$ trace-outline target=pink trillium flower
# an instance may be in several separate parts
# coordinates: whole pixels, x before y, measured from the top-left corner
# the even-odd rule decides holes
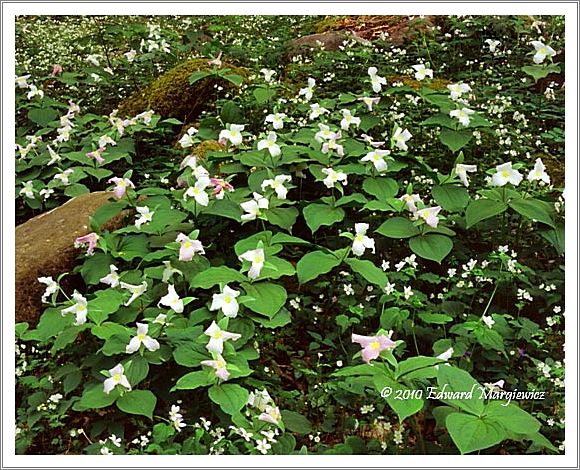
[[[278,425],[282,418],[281,413],[278,407],[267,405],[266,404],[265,411],[261,413],[258,417],[259,420],[267,422],[276,425]]]
[[[86,153],[87,158],[94,158],[98,164],[103,164],[106,160],[102,157],[102,153],[107,149],[103,147],[98,148],[100,149]]]
[[[419,202],[423,202],[418,194],[405,194],[399,198],[400,200],[405,201],[407,208],[410,212],[414,214],[417,212],[417,208],[415,204],[415,203]]]
[[[75,243],[76,248],[77,247],[88,243],[87,255],[91,256],[94,252],[94,250],[97,244],[99,237],[95,232],[93,232],[83,236],[76,238]]]
[[[53,70],[51,74],[52,77],[55,77],[64,71],[62,67],[60,64],[56,64],[53,66]]]
[[[132,183],[130,179],[126,178],[114,177],[110,179],[109,178],[108,183],[112,183],[116,185],[113,191],[114,196],[118,199],[121,199],[126,193],[127,187],[135,188],[134,184]]]
[[[223,52],[220,51],[220,52],[217,57],[213,59],[208,61],[208,65],[212,66],[213,65],[217,66],[219,68],[221,67],[222,63],[221,59]]]
[[[220,178],[210,178],[210,186],[213,187],[213,191],[212,195],[216,197],[216,199],[223,199],[225,194],[225,190],[232,192],[234,191],[234,187],[229,183],[225,180]]]
[[[200,364],[211,367],[215,369],[215,373],[217,377],[224,381],[227,381],[230,375],[229,371],[227,369],[227,363],[223,357],[219,352],[214,354],[215,359],[211,360],[205,360],[200,362]]]
[[[352,334],[352,342],[360,344],[363,348],[362,353],[362,357],[365,362],[370,363],[370,361],[379,357],[380,353],[385,350],[392,349],[396,346],[395,342],[391,340],[390,336],[383,335],[375,336],[367,336]]]
[[[196,253],[204,254],[205,252],[201,242],[198,240],[193,240],[184,234],[180,233],[175,240],[181,244],[179,255],[179,261],[191,261],[193,257]]]

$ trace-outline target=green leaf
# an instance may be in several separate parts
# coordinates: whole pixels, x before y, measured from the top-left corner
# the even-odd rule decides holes
[[[90,192],[89,188],[83,184],[78,183],[74,183],[66,187],[64,191],[64,194],[69,197],[76,197]]]
[[[350,258],[345,261],[354,271],[362,276],[369,282],[378,286],[381,290],[387,285],[388,281],[387,276],[383,270],[379,268],[372,262],[368,260],[363,260],[352,258]]]
[[[192,390],[201,387],[209,385],[212,381],[209,377],[207,371],[203,370],[191,372],[181,377],[176,383],[174,388],[180,390]]]
[[[387,237],[399,239],[413,237],[420,234],[419,230],[409,219],[401,217],[394,217],[383,222],[375,232]]]
[[[246,404],[249,396],[249,392],[238,384],[224,384],[220,385],[215,385],[210,388],[208,392],[209,398],[215,403],[219,405],[224,412],[230,415],[237,415]]]
[[[388,404],[395,412],[398,415],[400,423],[408,417],[413,415],[420,411],[424,405],[424,400],[420,398],[397,399],[397,392],[402,393],[405,391],[410,391],[411,389],[404,385],[383,374],[376,374],[373,378],[374,385],[380,396],[383,392],[381,391],[390,389],[392,392],[390,393],[384,398]]]
[[[504,212],[508,206],[502,202],[485,199],[472,200],[467,207],[465,215],[466,223],[466,227],[469,228],[481,221],[495,216]]]
[[[117,290],[107,289],[106,290],[98,291],[95,298],[89,301],[87,305],[87,315],[91,320],[97,324],[101,324],[110,314],[116,312],[123,303],[123,294]]]
[[[81,370],[77,368],[77,369],[69,373],[64,377],[63,382],[63,390],[65,395],[76,389],[81,382],[82,378],[82,374]]]
[[[149,363],[142,356],[134,355],[127,364],[125,368],[127,380],[128,380],[132,387],[134,387],[147,377],[149,372]]]
[[[145,390],[133,390],[128,392],[127,392],[117,400],[116,405],[120,410],[130,414],[141,415],[148,417],[149,419],[153,419],[153,412],[157,402],[157,398],[151,391]]]
[[[466,371],[453,366],[439,367],[437,379],[439,392],[446,392],[450,394],[457,392],[461,395],[457,398],[453,397],[449,398],[442,397],[442,401],[447,404],[451,405],[478,416],[482,415],[485,408],[483,399],[481,397],[482,386]]]
[[[87,329],[90,325],[84,324],[79,326],[72,326],[66,329],[59,334],[54,342],[50,351],[53,355],[75,341],[79,333]]]
[[[125,206],[125,202],[110,202],[98,208],[94,213],[91,218],[91,226],[95,232],[100,232],[102,226],[106,223],[111,219],[121,213]]]
[[[244,302],[244,305],[251,310],[257,313],[263,314],[272,319],[277,312],[285,305],[287,297],[287,293],[284,287],[280,285],[266,282],[258,282],[253,284],[244,283],[242,286],[246,292],[247,296],[253,299]]]
[[[31,109],[28,113],[28,118],[35,123],[42,127],[46,126],[57,118],[58,114],[54,109],[49,107],[50,108],[35,108]]]
[[[266,211],[266,217],[269,222],[286,230],[290,231],[296,220],[299,214],[299,212],[296,208],[292,207],[282,208],[278,207]]]
[[[276,94],[275,91],[269,88],[265,88],[259,87],[261,88],[256,88],[253,92],[253,94],[255,98],[257,103],[261,105],[269,101]]]
[[[325,204],[319,204],[313,203],[303,208],[303,214],[307,224],[313,233],[317,231],[322,225],[329,226],[333,225],[334,223],[342,221],[345,215],[344,209],[338,208],[334,208]]]
[[[457,120],[452,118],[446,114],[440,113],[435,115],[428,118],[421,123],[422,126],[436,126],[445,127],[450,129],[455,130],[457,124]]]
[[[531,415],[514,404],[495,400],[490,402],[486,408],[484,416],[488,418],[493,419],[501,424],[507,431],[522,434],[534,434],[540,430],[541,424],[538,420]]]
[[[292,320],[291,316],[289,312],[286,308],[281,308],[272,318],[268,318],[258,315],[252,315],[251,317],[253,320],[266,328],[273,329],[281,327],[289,324]]]
[[[435,261],[440,264],[443,259],[450,253],[453,247],[453,243],[451,239],[444,235],[428,233],[430,234],[418,236],[410,239],[409,246],[414,253],[423,258]]]
[[[331,253],[325,253],[321,251],[316,251],[305,254],[298,262],[296,268],[298,278],[300,285],[317,278],[320,275],[330,272],[334,268],[341,264],[341,257]]]
[[[474,451],[488,448],[501,442],[506,436],[505,432],[500,424],[496,421],[462,413],[450,413],[445,420],[446,426],[452,439],[462,454],[470,453]],[[440,369],[446,369],[445,366]]]
[[[535,220],[543,223],[553,228],[556,227],[551,215],[551,208],[549,204],[537,199],[513,199],[507,204],[514,210],[523,216],[531,220]]]
[[[226,284],[236,282],[242,282],[246,280],[245,276],[239,272],[226,266],[221,266],[217,267],[211,267],[194,276],[189,285],[193,288],[199,288],[208,289],[220,283]]]
[[[437,204],[447,211],[452,212],[459,212],[466,207],[470,199],[469,193],[465,187],[452,185],[445,185],[441,186],[437,185],[432,188],[432,194]]]
[[[88,174],[95,177],[98,181],[109,176],[113,175],[113,171],[103,168],[99,168],[85,167],[84,166],[83,171]]]
[[[366,178],[363,183],[363,190],[367,193],[376,197],[379,201],[384,201],[388,198],[394,197],[397,193],[399,189],[398,184],[394,179],[390,178],[382,178]]]
[[[206,71],[201,70],[195,72],[190,75],[189,79],[189,83],[192,84],[207,77],[211,75],[211,73]]]
[[[439,136],[440,141],[454,152],[456,152],[465,146],[470,141],[473,136],[472,131],[463,130],[459,131],[452,130],[448,129],[443,129]]]
[[[243,81],[243,77],[237,74],[229,74],[225,75],[221,75],[221,79],[222,78],[232,83],[238,87],[242,85]]]
[[[556,250],[559,256],[563,255],[565,251],[565,229],[564,224],[558,224],[555,229],[543,230],[539,232],[541,236],[551,244]]]
[[[546,64],[542,65],[536,65],[524,66],[520,69],[525,73],[533,77],[536,82],[541,79],[546,77],[552,73],[560,73],[560,67],[555,64]]]
[[[284,259],[273,256],[268,256],[266,260],[266,264],[261,271],[259,276],[254,280],[277,279],[284,276],[291,276],[295,274],[295,269],[293,265],[288,261]]]
[[[91,256],[86,258],[80,270],[82,276],[85,283],[89,285],[96,285],[100,283],[100,279],[110,273],[110,265],[113,264],[113,258],[108,254],[97,252]]]
[[[443,314],[427,313],[419,313],[418,315],[421,320],[426,323],[431,324],[444,324],[449,322],[453,320],[451,316]]]
[[[224,103],[220,115],[221,120],[226,123],[241,124],[245,122],[245,118],[243,113],[239,106],[234,102],[230,100]]]
[[[93,409],[98,409],[107,407],[113,404],[118,397],[118,393],[115,389],[109,394],[105,394],[103,390],[103,384],[97,384],[85,390],[80,398],[73,406],[73,410],[77,411],[81,411]]]
[[[416,356],[405,360],[399,363],[396,369],[396,378],[399,379],[404,376],[422,369],[429,368],[444,361],[440,359],[426,356]]]
[[[308,434],[312,432],[312,426],[310,422],[306,417],[299,413],[293,411],[287,410],[282,410],[281,413],[283,421],[287,429],[300,435],[304,435]]]

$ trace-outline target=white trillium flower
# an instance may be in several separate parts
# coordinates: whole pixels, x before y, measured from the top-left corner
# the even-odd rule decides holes
[[[371,152],[367,153],[367,155],[361,159],[361,162],[372,162],[376,170],[380,172],[386,171],[388,167],[387,163],[384,158],[390,154],[390,150],[384,150],[376,149]]]
[[[148,324],[140,323],[136,323],[137,327],[137,335],[131,338],[130,342],[126,347],[126,353],[131,354],[139,350],[142,343],[148,351],[154,352],[159,349],[160,345],[158,341],[154,339],[147,335],[148,331]]]
[[[227,381],[231,373],[227,369],[227,363],[223,357],[220,353],[212,353],[212,356],[216,358],[212,360],[205,360],[200,362],[201,365],[209,366],[215,369],[215,373],[217,377],[224,381]]]
[[[482,318],[483,323],[491,329],[495,323],[495,322],[491,316],[485,316],[485,314]]]
[[[493,186],[503,186],[509,182],[510,183],[515,186],[519,185],[523,178],[520,172],[512,168],[511,161],[503,164],[496,166],[497,171],[492,177],[491,181]]]
[[[467,187],[469,186],[469,179],[467,175],[467,172],[476,172],[477,170],[477,166],[475,165],[457,164],[455,168],[455,171],[457,175],[466,188]]]
[[[129,63],[133,62],[137,54],[137,51],[132,49],[132,50],[123,54],[126,58]]]
[[[74,170],[69,168],[69,169],[65,170],[61,173],[54,175],[53,179],[59,180],[64,186],[68,186],[70,184],[69,177],[70,175],[74,173]]]
[[[198,131],[195,127],[190,127],[187,131],[182,137],[179,141],[179,145],[180,144],[182,148],[187,148],[192,147],[194,142],[194,138]]]
[[[49,146],[51,145],[47,145],[47,149],[51,158],[47,164],[47,165],[51,165],[60,161],[61,161],[61,157]]]
[[[408,149],[406,142],[411,139],[412,135],[407,129],[403,129],[397,126],[393,136],[393,140],[395,144],[400,150],[407,151]]]
[[[450,111],[449,114],[452,117],[458,119],[459,122],[465,127],[469,126],[470,120],[470,115],[474,114],[476,112],[472,110],[464,107],[462,109],[458,109]]]
[[[264,265],[265,259],[265,254],[263,249],[259,248],[254,250],[249,250],[239,256],[239,259],[249,261],[251,262],[251,267],[248,273],[248,277],[251,279],[254,279],[258,277]]]
[[[95,66],[100,66],[100,59],[103,57],[97,54],[91,54],[84,59],[89,62]]]
[[[328,176],[322,180],[327,188],[333,188],[336,183],[341,182],[345,187],[347,184],[347,176],[343,171],[338,171],[338,172],[331,168],[324,168],[320,171]]]
[[[356,256],[360,256],[364,254],[365,249],[371,249],[374,254],[375,252],[375,241],[371,238],[366,235],[367,231],[369,228],[369,224],[363,223],[355,223],[355,234],[352,247],[352,251]]]
[[[28,85],[27,80],[32,75],[25,75],[23,76],[17,76],[15,79],[15,83],[19,88],[24,89],[29,87],[29,83]]]
[[[308,102],[310,99],[312,99],[313,93],[313,89],[316,83],[315,79],[309,76],[308,81],[308,86],[299,90],[299,96],[304,96]]]
[[[41,283],[45,284],[47,286],[45,291],[42,296],[42,302],[45,303],[48,301],[46,299],[57,291],[59,287],[57,283],[53,279],[52,277],[39,277],[37,280]]]
[[[170,261],[164,261],[163,263],[165,266],[164,270],[162,274],[162,283],[166,283],[172,278],[174,274],[183,275],[181,271],[177,269],[172,266]],[[186,235],[180,234],[181,235],[185,236]],[[193,254],[190,256],[193,257]],[[177,240],[175,241],[179,241],[181,240]],[[179,239],[179,234],[178,237]]]
[[[452,356],[454,352],[454,348],[452,347],[451,347],[445,351],[437,356],[436,357],[445,361],[448,361]]]
[[[222,130],[219,135],[219,141],[224,142],[227,140],[231,142],[232,145],[241,145],[243,138],[241,133],[244,129],[245,125],[230,124],[228,129]]]
[[[281,418],[281,413],[278,407],[273,406],[269,405],[266,405],[263,413],[259,415],[258,419],[276,425],[280,422]]]
[[[104,393],[108,394],[119,384],[125,388],[130,391],[131,390],[131,386],[127,378],[124,374],[124,369],[122,365],[123,364],[119,364],[108,371],[110,375],[110,378],[106,379],[103,384],[104,386]]]
[[[117,274],[118,269],[116,266],[111,264],[110,267],[110,273],[99,280],[102,284],[103,283],[110,285],[113,289],[114,288],[118,286],[120,282],[118,272]]]
[[[29,92],[27,93],[27,97],[29,100],[36,96],[38,96],[42,99],[44,95],[44,91],[37,88],[34,84],[30,84],[28,88],[29,88]]]
[[[352,114],[350,110],[346,109],[341,109],[341,112],[343,116],[343,118],[341,121],[341,128],[344,130],[348,130],[350,126],[351,125],[355,125],[357,127],[359,126],[361,122],[360,118],[353,115]]]
[[[277,134],[274,132],[269,132],[267,138],[259,141],[257,145],[257,149],[260,150],[267,149],[272,157],[280,156],[281,152],[280,145],[276,144],[277,138]]]
[[[463,93],[467,93],[473,90],[471,88],[468,84],[462,83],[456,83],[458,84],[453,84],[447,85],[447,87],[450,91],[450,96],[452,100],[456,100],[461,97]]]
[[[372,112],[373,108],[373,106],[379,103],[380,101],[380,97],[362,97],[358,99],[363,102],[367,107],[370,112]]]
[[[550,182],[550,176],[546,173],[544,164],[540,158],[536,159],[534,169],[532,169],[526,178],[530,181],[540,180],[547,184],[551,183]]]
[[[368,74],[371,80],[371,84],[374,92],[377,93],[381,91],[381,87],[382,85],[386,85],[386,79],[383,77],[377,75],[378,71],[376,67],[369,67],[368,72]]]
[[[419,64],[417,65],[413,65],[412,68],[416,71],[415,74],[415,78],[420,81],[424,79],[428,76],[432,79],[433,77],[433,70],[428,68],[423,64]]]
[[[140,216],[135,222],[135,226],[139,229],[143,224],[147,224],[151,222],[154,214],[154,211],[150,211],[150,209],[146,206],[142,206],[140,207],[136,207],[137,212],[141,215]]]
[[[183,301],[178,295],[173,284],[168,284],[168,293],[159,300],[158,305],[163,305],[172,309],[177,313],[182,313],[184,309]]]
[[[33,183],[33,181],[29,181],[22,183],[24,187],[20,189],[19,194],[26,197],[31,199],[35,199]]]
[[[222,292],[219,294],[213,294],[212,303],[210,307],[210,311],[218,310],[221,309],[223,313],[226,317],[233,318],[237,316],[239,309],[238,303],[236,299],[240,294],[240,292],[232,289],[227,285],[225,285]]]
[[[268,83],[270,83],[272,79],[273,75],[277,74],[276,73],[276,71],[264,68],[263,67],[260,71],[264,76],[264,80]]]
[[[254,220],[261,215],[261,210],[268,209],[269,205],[268,199],[258,193],[253,193],[254,199],[240,204],[241,208],[247,213],[241,215],[241,220],[245,221]]]
[[[321,150],[322,153],[326,154],[332,151],[336,151],[339,156],[344,156],[344,147],[336,141],[341,138],[341,131],[333,134],[327,141],[323,143]]]
[[[330,139],[334,139],[336,135],[337,134],[330,130],[330,127],[322,123],[318,124],[320,130],[315,134],[315,139],[316,141],[321,143]]]
[[[147,282],[143,281],[141,285],[134,285],[123,282],[120,282],[120,287],[124,289],[128,289],[132,294],[130,299],[123,305],[128,306],[141,295],[146,292],[147,288]]]
[[[554,49],[540,41],[531,41],[531,45],[534,47],[536,52],[533,58],[533,62],[537,64],[543,63],[546,57],[551,57],[555,56],[556,52]]]
[[[405,194],[399,198],[400,200],[405,201],[407,209],[413,214],[417,212],[417,208],[415,203],[419,202],[423,202],[418,194]]]
[[[208,206],[209,202],[209,195],[205,190],[209,185],[211,181],[207,178],[198,179],[193,187],[189,187],[184,194],[184,200],[188,197],[193,197],[197,203],[203,206]]]
[[[286,114],[284,113],[273,113],[275,114],[270,114],[266,116],[265,121],[265,123],[272,123],[274,129],[282,129],[284,126],[284,118],[286,118]]]
[[[497,46],[498,46],[502,43],[498,40],[491,39],[487,39],[486,38],[485,43],[488,44],[490,52],[493,53],[496,51]]]
[[[320,115],[325,114],[329,114],[330,112],[329,110],[323,107],[322,107],[317,103],[310,105],[311,111],[309,117],[310,121],[311,120],[318,118]]]
[[[206,348],[209,352],[223,354],[223,345],[225,341],[230,340],[236,341],[241,338],[241,334],[233,333],[222,330],[214,320],[212,323],[203,333],[211,338],[206,346]]]
[[[279,175],[272,179],[268,179],[263,181],[261,185],[263,192],[267,187],[271,187],[275,191],[278,198],[281,199],[286,199],[287,194],[288,190],[284,185],[285,182],[291,182],[291,175]]]
[[[426,224],[434,228],[436,228],[438,224],[439,218],[437,216],[441,209],[440,205],[434,207],[421,209],[414,213],[414,219],[416,220],[420,218],[424,220]]]
[[[86,298],[76,291],[73,294],[73,298],[76,303],[68,308],[61,310],[61,315],[64,316],[69,313],[73,313],[76,315],[76,319],[74,325],[79,326],[87,322],[87,302]]]

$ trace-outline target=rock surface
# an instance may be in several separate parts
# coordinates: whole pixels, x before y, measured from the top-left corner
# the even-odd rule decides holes
[[[38,282],[37,278],[43,276],[52,276],[55,281],[60,274],[71,271],[76,263],[76,257],[83,251],[74,247],[75,238],[91,232],[89,217],[100,207],[107,203],[112,193],[104,191],[84,194],[68,201],[61,206],[35,217],[16,227],[16,260],[16,310],[15,314],[16,322],[28,322],[32,325],[36,324],[40,315],[44,308],[41,298],[46,286]],[[67,275],[64,279],[63,287],[73,282]],[[116,223],[114,218],[109,224],[110,229]]]

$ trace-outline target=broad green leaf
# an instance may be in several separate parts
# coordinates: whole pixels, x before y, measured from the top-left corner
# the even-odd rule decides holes
[[[74,183],[69,186],[68,185],[64,191],[64,194],[69,197],[76,197],[90,192],[89,188],[83,184],[78,183]]]
[[[540,430],[541,424],[539,421],[527,412],[523,410],[513,403],[509,403],[502,401],[493,400],[487,405],[484,416],[493,419],[501,424],[507,431],[522,434],[534,434]]]
[[[78,401],[74,403],[73,410],[77,411],[81,411],[93,409],[98,409],[107,407],[113,404],[119,395],[119,392],[115,389],[108,394],[104,394],[103,384],[97,384],[84,390],[83,394]]]
[[[222,108],[220,115],[222,121],[226,123],[241,124],[245,122],[245,117],[242,111],[238,105],[230,100],[225,102]]]
[[[287,297],[287,292],[283,286],[277,284],[266,282],[259,282],[252,284],[244,283],[242,286],[246,292],[247,296],[253,300],[248,300],[243,304],[251,310],[257,313],[263,314],[272,319],[277,312],[285,305]]]
[[[536,199],[513,199],[508,203],[511,208],[523,216],[531,220],[535,220],[543,223],[555,229],[555,225],[551,215],[552,211],[549,204]]]
[[[309,420],[303,415],[299,413],[289,410],[282,410],[281,413],[283,421],[287,429],[300,435],[304,435],[308,434],[312,432],[312,426]]]
[[[278,226],[286,230],[290,231],[296,220],[300,212],[296,208],[292,207],[283,208],[278,207],[277,208],[269,209],[265,214],[268,221],[274,225]]]
[[[57,119],[58,114],[53,108],[47,107],[49,108],[35,108],[31,109],[28,113],[28,118],[33,122],[37,124],[42,127],[46,126],[52,121]]]
[[[199,273],[192,278],[189,285],[193,288],[198,288],[209,289],[216,285],[221,283],[225,284],[237,282],[242,282],[246,280],[246,276],[235,270],[226,266],[221,266],[217,267],[211,267]]]
[[[100,279],[104,277],[110,273],[110,265],[114,263],[113,258],[108,254],[97,252],[85,259],[80,271],[85,283],[89,285],[95,285],[100,283]]]
[[[94,231],[100,232],[101,227],[111,219],[121,213],[126,205],[124,202],[109,202],[96,210],[91,218],[91,225]]]
[[[444,235],[428,233],[430,234],[417,236],[409,240],[409,246],[414,253],[423,258],[435,261],[439,263],[450,253],[453,247],[453,243],[451,239]]]
[[[444,324],[449,322],[453,320],[453,317],[444,314],[430,313],[419,313],[418,315],[421,320],[426,323],[431,324]]]
[[[504,430],[498,422],[494,420],[456,412],[448,415],[445,421],[447,429],[452,439],[462,454],[465,454],[479,450],[488,448],[499,443],[505,439],[506,435]],[[445,366],[440,369],[446,369]]]
[[[416,356],[405,360],[399,363],[396,369],[395,375],[397,379],[402,377],[405,375],[418,370],[431,367],[444,361],[440,359],[426,356]]]
[[[533,77],[536,82],[541,79],[546,77],[552,73],[560,73],[560,67],[555,64],[546,64],[542,65],[534,65],[524,66],[520,69],[525,73]]]
[[[276,94],[274,90],[273,90],[269,88],[258,87],[260,88],[256,88],[253,92],[253,96],[255,97],[257,103],[261,105],[269,101]]]
[[[79,326],[72,326],[66,329],[59,334],[57,336],[54,342],[50,351],[53,355],[75,341],[79,333],[87,329],[89,326],[88,324],[84,324]]]
[[[319,204],[313,203],[303,208],[303,214],[307,224],[313,233],[317,231],[322,225],[330,226],[337,222],[342,221],[345,215],[343,208],[334,208],[325,204]]]
[[[395,196],[399,190],[397,182],[393,178],[378,177],[376,178],[366,178],[363,183],[363,190],[367,193],[376,197],[379,201],[384,201],[388,198],[391,198]]]
[[[450,398],[442,397],[441,401],[447,404],[451,405],[478,416],[482,415],[485,408],[483,399],[481,397],[483,387],[466,371],[453,366],[439,367],[437,379],[438,387],[438,392],[448,393],[448,397],[455,392],[460,393],[459,398],[452,397]]]
[[[190,75],[189,79],[189,83],[192,84],[207,77],[211,75],[211,73],[209,72],[200,70],[195,72]]]
[[[369,282],[378,286],[381,290],[387,285],[388,281],[387,275],[385,273],[382,269],[377,267],[372,261],[350,258],[345,261],[353,270],[355,272],[359,274]]]
[[[292,320],[290,313],[286,308],[281,308],[272,318],[268,318],[260,315],[251,315],[252,320],[266,328],[272,329],[281,327],[289,324]]]
[[[504,212],[508,207],[504,202],[494,201],[487,199],[472,200],[467,207],[465,215],[466,223],[466,227],[469,228],[481,221],[495,216]]]
[[[248,401],[249,393],[246,389],[237,384],[223,384],[221,385],[215,385],[210,388],[208,392],[209,398],[215,403],[219,405],[224,412],[230,415],[235,415],[239,413]]]
[[[227,74],[225,75],[221,75],[222,78],[232,83],[238,87],[242,85],[243,81],[243,77],[237,74]]]
[[[125,367],[125,373],[128,380],[132,387],[134,387],[137,385],[147,377],[149,373],[149,364],[146,359],[141,356],[133,355],[127,363]]]
[[[455,130],[457,125],[457,120],[450,117],[448,114],[439,113],[435,115],[428,118],[421,123],[422,126],[439,126]]]
[[[209,378],[208,372],[204,370],[201,370],[188,373],[180,378],[175,385],[174,389],[183,390],[191,390],[206,386],[212,383],[213,380]]]
[[[96,292],[96,297],[88,302],[87,307],[87,317],[97,324],[101,324],[110,314],[116,312],[123,303],[123,294],[117,290],[107,289]]]
[[[563,255],[565,251],[565,231],[564,224],[558,224],[555,229],[543,230],[539,231],[540,235],[552,245],[556,250],[559,256]]]
[[[440,141],[454,152],[456,152],[465,146],[470,141],[473,136],[472,131],[464,130],[457,131],[448,129],[443,129],[439,136]]]
[[[397,394],[411,389],[404,385],[383,374],[376,374],[373,378],[374,385],[379,395],[380,396],[387,401],[388,405],[393,409],[399,418],[400,423],[408,417],[413,415],[420,411],[424,405],[424,400],[419,398],[398,399]],[[390,393],[386,392],[390,389]]]
[[[134,390],[127,392],[117,400],[116,405],[122,411],[131,414],[147,416],[149,419],[153,419],[153,414],[157,401],[156,397],[150,390]]]
[[[387,237],[400,239],[412,237],[419,235],[420,231],[409,219],[401,217],[393,217],[383,222],[375,232]]]
[[[468,191],[465,187],[452,185],[445,185],[441,186],[437,185],[432,188],[432,193],[437,204],[447,211],[452,212],[459,212],[467,206],[470,198]]]
[[[300,285],[317,278],[320,275],[330,272],[334,268],[341,264],[341,258],[331,253],[325,253],[321,251],[316,251],[305,254],[298,262],[296,268],[298,278]]]

